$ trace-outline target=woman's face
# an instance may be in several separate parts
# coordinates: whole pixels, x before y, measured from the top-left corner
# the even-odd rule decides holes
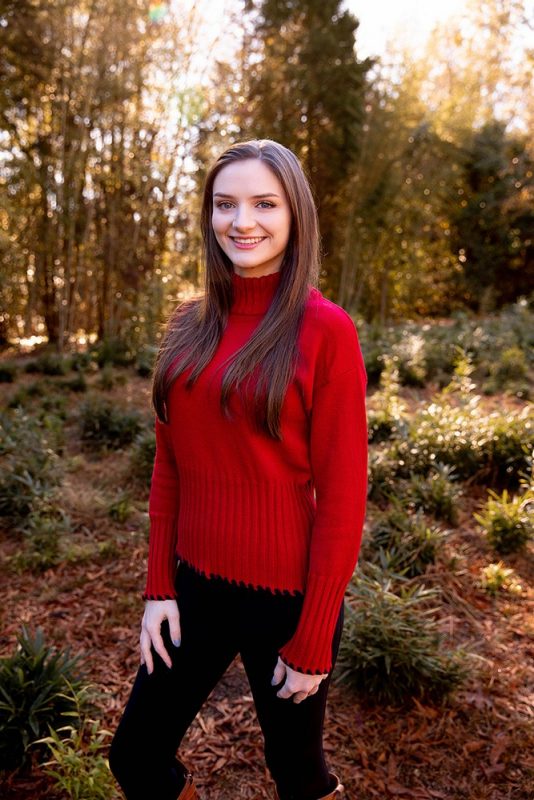
[[[285,192],[279,180],[265,163],[259,159],[252,158],[231,163],[222,168],[216,177],[213,186],[213,202],[212,225],[218,243],[232,262],[235,272],[242,277],[258,277],[279,271],[289,238],[291,222],[291,213]]]

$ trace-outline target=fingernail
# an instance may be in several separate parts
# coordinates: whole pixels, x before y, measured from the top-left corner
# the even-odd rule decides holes
[[[180,646],[181,642],[181,639],[173,639],[173,645],[177,647]]]
[[[271,685],[274,685],[272,686],[276,685],[276,681],[274,677],[273,677],[271,681]]]

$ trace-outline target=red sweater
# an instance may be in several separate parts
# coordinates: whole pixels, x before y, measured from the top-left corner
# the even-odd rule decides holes
[[[167,397],[168,426],[155,419],[156,451],[149,501],[150,526],[148,568],[144,599],[177,598],[174,583],[178,558],[206,576],[220,576],[238,585],[304,594],[303,607],[295,634],[278,651],[284,663],[308,675],[327,673],[332,667],[331,648],[338,613],[358,558],[366,509],[368,448],[365,398],[367,378],[355,324],[346,312],[311,286],[298,343],[302,357],[284,400],[281,419],[282,443],[253,428],[235,391],[229,397],[234,421],[225,420],[218,405],[222,372],[215,369],[250,337],[270,304],[280,278],[279,272],[260,277],[232,276],[234,297],[228,323],[212,360],[189,392],[183,386],[193,367],[188,368],[173,382]]]

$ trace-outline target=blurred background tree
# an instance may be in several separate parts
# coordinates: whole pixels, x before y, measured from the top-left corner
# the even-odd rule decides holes
[[[530,134],[534,104],[530,90],[533,72],[532,11],[525,0],[469,0],[462,12],[437,25],[420,51],[392,41],[381,58],[359,57],[359,19],[338,0],[232,0],[217,29],[211,10],[189,0],[158,4],[126,0],[0,0],[2,55],[0,62],[0,178],[3,189],[0,198],[0,344],[38,334],[61,350],[74,342],[119,337],[136,346],[157,341],[161,319],[183,296],[202,282],[198,217],[200,194],[208,164],[231,142],[256,137],[275,138],[296,152],[309,175],[319,210],[324,256],[321,287],[325,294],[368,322],[444,316],[463,308],[479,313],[499,307],[529,293],[533,284],[533,152]]]

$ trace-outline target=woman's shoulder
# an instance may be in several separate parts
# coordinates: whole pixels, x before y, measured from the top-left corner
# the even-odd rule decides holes
[[[326,336],[338,336],[343,337],[357,335],[355,322],[346,310],[323,295],[320,290],[314,287],[310,287],[305,313],[308,323],[314,327],[316,331]]]
[[[313,358],[321,375],[328,378],[360,365],[363,361],[356,324],[348,312],[340,306],[327,298],[316,287],[311,287],[308,298],[304,319],[304,337],[313,352]]]

